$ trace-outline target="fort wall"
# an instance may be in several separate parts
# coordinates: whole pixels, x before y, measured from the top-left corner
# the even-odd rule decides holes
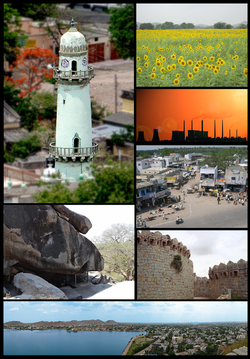
[[[242,259],[241,259],[236,263],[230,261],[226,264],[221,263],[209,268],[209,297],[212,299],[216,299],[222,294],[226,294],[230,288],[231,290],[232,299],[237,299],[237,297],[244,299],[248,299],[248,262]]]
[[[165,300],[172,299],[194,299],[194,285],[193,262],[189,259],[191,254],[187,247],[185,246],[175,238],[171,239],[169,235],[163,235],[159,232],[151,232],[148,230],[137,231],[137,299],[161,299]],[[181,268],[174,266],[173,261],[174,263],[178,254],[181,261]]]
[[[209,279],[206,277],[200,277],[196,276],[196,272],[194,275],[194,297],[208,297],[209,299]]]

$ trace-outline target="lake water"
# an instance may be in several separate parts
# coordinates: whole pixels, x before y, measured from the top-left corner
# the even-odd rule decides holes
[[[27,330],[22,331],[18,330],[4,329],[4,355],[120,355],[128,343],[131,338],[140,334],[146,334],[146,332],[127,332],[91,331],[69,332],[65,330],[58,330],[54,329],[41,331],[42,330],[35,330],[31,331]]]

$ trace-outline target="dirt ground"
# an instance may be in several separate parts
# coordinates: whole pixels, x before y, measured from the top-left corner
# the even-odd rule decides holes
[[[127,90],[134,89],[134,63],[131,59],[125,60],[118,59],[114,60],[100,62],[96,63],[92,63],[88,66],[93,66],[94,70],[95,76],[90,83],[90,96],[93,96],[94,100],[99,104],[106,107],[108,111],[115,112],[115,73],[117,76],[117,103],[118,101],[117,111],[122,111],[122,100],[120,97],[123,90]],[[47,91],[53,91],[54,85],[43,83],[40,91],[46,90]]]
[[[120,97],[122,93],[122,90],[129,90],[134,89],[134,62],[130,60],[122,60],[114,60],[91,64],[94,68],[95,76],[90,83],[90,94],[101,106],[106,106],[109,111],[115,112],[115,73],[117,77],[117,103],[118,101],[117,111],[122,111],[122,100]]]

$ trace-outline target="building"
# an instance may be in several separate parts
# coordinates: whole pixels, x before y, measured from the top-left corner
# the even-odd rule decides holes
[[[71,27],[61,38],[59,56],[59,67],[53,67],[53,76],[58,82],[57,110],[56,129],[56,141],[51,143],[49,150],[50,154],[56,161],[55,167],[57,171],[60,171],[61,177],[70,181],[76,181],[84,178],[84,173],[89,176],[87,170],[88,164],[98,152],[98,144],[92,141],[92,131],[91,110],[89,86],[90,81],[94,76],[93,68],[88,66],[88,53],[85,38],[74,26],[74,21],[72,18]]]
[[[21,116],[10,106],[4,101],[4,147],[8,150],[12,149],[11,148],[13,143],[18,141],[23,138],[27,138],[29,136],[29,132],[25,129],[21,127]]]
[[[206,165],[200,168],[200,182],[201,186],[208,189],[209,188],[215,187],[216,180],[218,176],[218,166],[214,167],[215,168],[209,167]]]
[[[246,190],[246,186],[248,183],[248,175],[247,171],[243,167],[239,165],[234,165],[236,166],[229,166],[226,168],[225,175],[226,186],[234,191],[244,191]]]
[[[139,183],[136,184],[136,197],[137,205],[140,207],[146,207],[147,205],[151,206],[155,206],[156,204],[160,204],[165,202],[170,193],[169,189],[166,188],[166,185],[164,180],[151,180],[151,181]]]
[[[140,175],[141,174],[141,170],[144,169],[150,168],[151,167],[150,163],[148,159],[143,159],[145,160],[136,160],[136,175]]]

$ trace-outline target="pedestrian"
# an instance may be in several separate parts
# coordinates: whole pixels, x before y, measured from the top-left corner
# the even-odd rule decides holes
[[[146,223],[144,219],[142,224],[145,229],[146,227]]]
[[[217,200],[219,206],[220,198],[221,197],[217,197]]]
[[[244,199],[242,199],[242,207],[244,204]]]
[[[162,215],[163,219],[165,218],[165,214],[164,211]]]

